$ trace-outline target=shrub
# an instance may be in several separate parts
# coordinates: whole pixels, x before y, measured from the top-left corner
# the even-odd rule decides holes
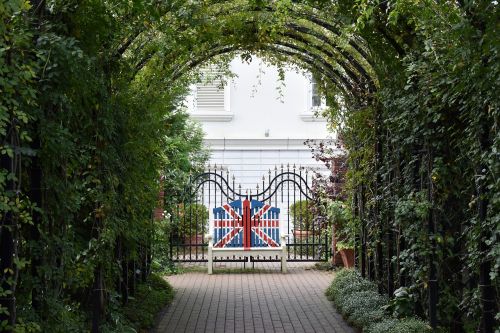
[[[306,200],[302,200],[296,202],[289,207],[289,213],[292,219],[293,227],[294,225],[294,230],[307,230],[311,231],[313,222],[314,216],[312,212],[312,202]]]
[[[362,280],[362,279],[358,272],[352,269],[343,269],[336,273],[336,277],[335,278],[327,290],[326,293],[329,299],[335,302],[337,297],[339,297],[342,291],[350,285],[354,283]]]
[[[381,309],[375,309],[371,308],[369,309],[361,309],[352,314],[353,315],[349,317],[349,321],[354,325],[358,327],[367,327],[374,324],[386,319],[386,313]]]
[[[134,327],[138,329],[142,329],[151,328],[154,324],[155,317],[162,308],[172,301],[174,294],[173,289],[170,284],[157,274],[150,274],[146,283],[138,285],[134,297],[130,299],[129,303],[125,306],[123,311],[127,320],[131,322]]]
[[[175,219],[177,220],[178,230],[180,237],[186,237],[194,236],[197,234],[202,234],[208,232],[208,225],[209,213],[207,207],[202,204],[194,203],[189,204],[180,205],[177,212],[174,212]]]
[[[387,299],[371,289],[367,291],[359,291],[343,297],[343,301],[339,306],[343,315],[352,323],[356,326],[363,327],[369,324],[374,320],[381,321],[384,317],[384,311],[380,308],[387,303]]]
[[[345,302],[346,298],[350,298],[354,294],[360,292],[372,292],[378,295],[377,292],[377,288],[375,284],[369,281],[365,280],[357,280],[346,286],[339,292],[335,300],[334,299],[335,304],[339,306]]]
[[[383,310],[388,307],[389,301],[388,297],[379,294],[375,283],[361,277],[357,271],[352,269],[341,269],[336,275],[326,292],[327,297],[331,300],[346,319],[354,325],[374,333],[385,332],[399,332],[403,333],[410,332],[420,333],[429,331],[429,326],[424,322],[420,320],[412,318],[401,319],[389,318],[387,313]]]

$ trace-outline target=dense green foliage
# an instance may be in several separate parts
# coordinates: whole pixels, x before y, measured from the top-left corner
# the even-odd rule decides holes
[[[303,230],[312,231],[313,227],[314,220],[314,216],[312,210],[312,203],[308,200],[300,200],[290,205],[289,210],[294,230]]]
[[[492,332],[492,317],[498,313],[500,282],[498,278],[500,217],[499,196],[500,159],[498,153],[500,140],[499,123],[499,107],[498,4],[490,1],[423,2],[398,1],[385,4],[365,2],[350,14],[360,33],[370,45],[379,84],[378,92],[355,112],[350,108],[331,113],[333,119],[343,119],[345,125],[342,130],[345,146],[349,153],[348,191],[353,212],[363,222],[352,232],[358,239],[359,267],[365,275],[376,281],[380,290],[392,296],[399,287],[406,287],[414,312],[440,326],[447,332],[475,332],[483,319],[489,321],[484,331]],[[484,307],[488,307],[489,319],[484,319]]]
[[[376,284],[361,277],[357,271],[353,270],[343,269],[336,273],[336,276],[326,292],[329,299],[332,300],[341,313],[354,325],[363,329],[363,332],[381,333],[384,332],[405,332],[420,333],[431,332],[430,328],[427,324],[420,320],[410,317],[398,319],[391,316],[392,315],[383,309],[387,309],[387,297],[382,296],[378,293]]]
[[[205,156],[201,149],[201,133],[188,120],[180,105],[190,83],[198,79],[197,68],[204,63],[216,63],[224,69],[237,52],[248,62],[255,53],[274,64],[288,64],[312,71],[328,100],[330,125],[339,131],[349,155],[348,186],[351,236],[356,242],[360,272],[376,282],[378,290],[391,296],[405,313],[404,301],[414,313],[449,332],[492,331],[498,320],[500,249],[500,197],[499,118],[498,2],[490,1],[343,0],[339,1],[291,0],[176,1],[60,0],[40,1],[8,0],[0,4],[0,171],[1,261],[0,323],[4,325],[55,331],[74,331],[88,326],[90,312],[95,332],[110,319],[107,306],[118,294],[125,304],[139,269],[144,280],[150,270],[152,253],[164,253],[157,241],[168,239],[169,223],[151,221],[161,182],[165,188],[165,210],[174,208],[192,172],[199,170]]]
[[[348,206],[344,202],[337,200],[326,200],[326,205],[327,215],[329,220],[332,224],[334,230],[336,241],[336,246],[338,250],[345,248],[354,248],[354,235],[353,231],[358,227],[357,221],[352,215],[352,213]]]
[[[202,204],[196,203],[192,203],[190,204],[180,204],[175,213],[175,218],[179,220],[174,222],[177,228],[174,232],[185,237],[192,237],[198,235],[203,235],[207,233],[209,228],[208,224],[209,214],[207,207]]]
[[[404,319],[402,320],[391,318],[385,319],[369,327],[366,331],[366,333],[423,333],[431,331],[429,327],[424,323],[420,320],[412,318]]]
[[[7,318],[17,318],[16,330],[30,329],[38,331],[79,332],[91,329],[89,317],[94,319],[93,329],[106,328],[106,322],[119,325],[112,317],[114,304],[127,304],[129,296],[135,293],[138,281],[144,281],[151,271],[152,249],[157,224],[152,222],[152,211],[157,206],[161,181],[170,191],[182,187],[190,172],[194,172],[203,164],[202,133],[177,106],[186,89],[180,85],[176,88],[161,85],[161,78],[142,80],[127,57],[122,57],[124,38],[134,29],[155,17],[155,7],[141,2],[132,4],[95,1],[74,2],[68,1],[28,1],[12,0],[0,4],[0,57],[1,77],[0,127],[1,145],[0,196],[2,275],[0,318],[1,327],[7,331],[12,324]],[[140,288],[135,297],[146,296]]]
[[[156,274],[151,274],[146,282],[138,285],[136,293],[134,296],[124,308],[123,312],[126,318],[136,330],[152,328],[155,322],[156,316],[160,311],[163,308],[172,301],[174,294],[173,288],[162,278]]]

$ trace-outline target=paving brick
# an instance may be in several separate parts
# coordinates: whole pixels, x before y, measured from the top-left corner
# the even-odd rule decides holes
[[[279,273],[279,263],[255,263],[256,271],[242,274],[230,273],[208,275],[200,271],[167,277],[176,290],[174,301],[163,313],[154,332],[188,332],[284,332],[288,333],[301,332],[323,332],[352,333],[357,332],[345,322],[324,295],[325,290],[333,278],[333,273],[313,270],[310,263],[289,263],[289,273],[285,274]],[[215,274],[218,268],[243,268],[242,263],[216,263]]]

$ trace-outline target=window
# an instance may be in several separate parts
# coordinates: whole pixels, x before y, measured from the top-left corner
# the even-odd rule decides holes
[[[217,76],[221,74],[211,69],[204,71],[204,78],[203,78],[206,82],[198,84],[196,88],[196,102],[198,112],[209,111],[225,111],[225,96],[223,83],[221,78]]]
[[[307,95],[306,110],[300,116],[303,121],[311,122],[318,121],[326,121],[321,115],[321,111],[326,110],[326,99],[321,94],[318,83],[311,76],[308,83]]]
[[[208,67],[201,71],[201,82],[192,87],[193,104],[194,108],[191,112],[191,116],[196,119],[202,121],[229,121],[233,118],[233,114],[230,112],[229,93],[229,87],[223,83],[225,83],[222,76],[222,72],[213,67]]]
[[[313,79],[311,83],[311,102],[312,108],[319,108],[323,106],[323,103],[322,98],[319,91],[317,82]]]

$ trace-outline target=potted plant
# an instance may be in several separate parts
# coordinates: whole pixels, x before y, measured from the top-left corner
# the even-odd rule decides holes
[[[307,200],[300,200],[291,205],[289,209],[289,215],[290,215],[293,227],[293,234],[295,239],[304,239],[308,237],[318,233],[318,230],[313,230],[313,222],[314,216],[312,212],[312,203]]]
[[[343,266],[347,268],[351,268],[354,267],[354,245],[349,243],[342,242],[338,242],[337,245],[337,249],[340,254],[342,260]]]
[[[338,264],[338,258],[337,253],[339,253],[342,260],[343,266],[349,268],[354,266],[354,240],[355,222],[350,213],[350,211],[344,202],[336,200],[332,200],[328,202],[328,217],[332,224],[332,248],[334,252],[333,255],[334,264]]]

